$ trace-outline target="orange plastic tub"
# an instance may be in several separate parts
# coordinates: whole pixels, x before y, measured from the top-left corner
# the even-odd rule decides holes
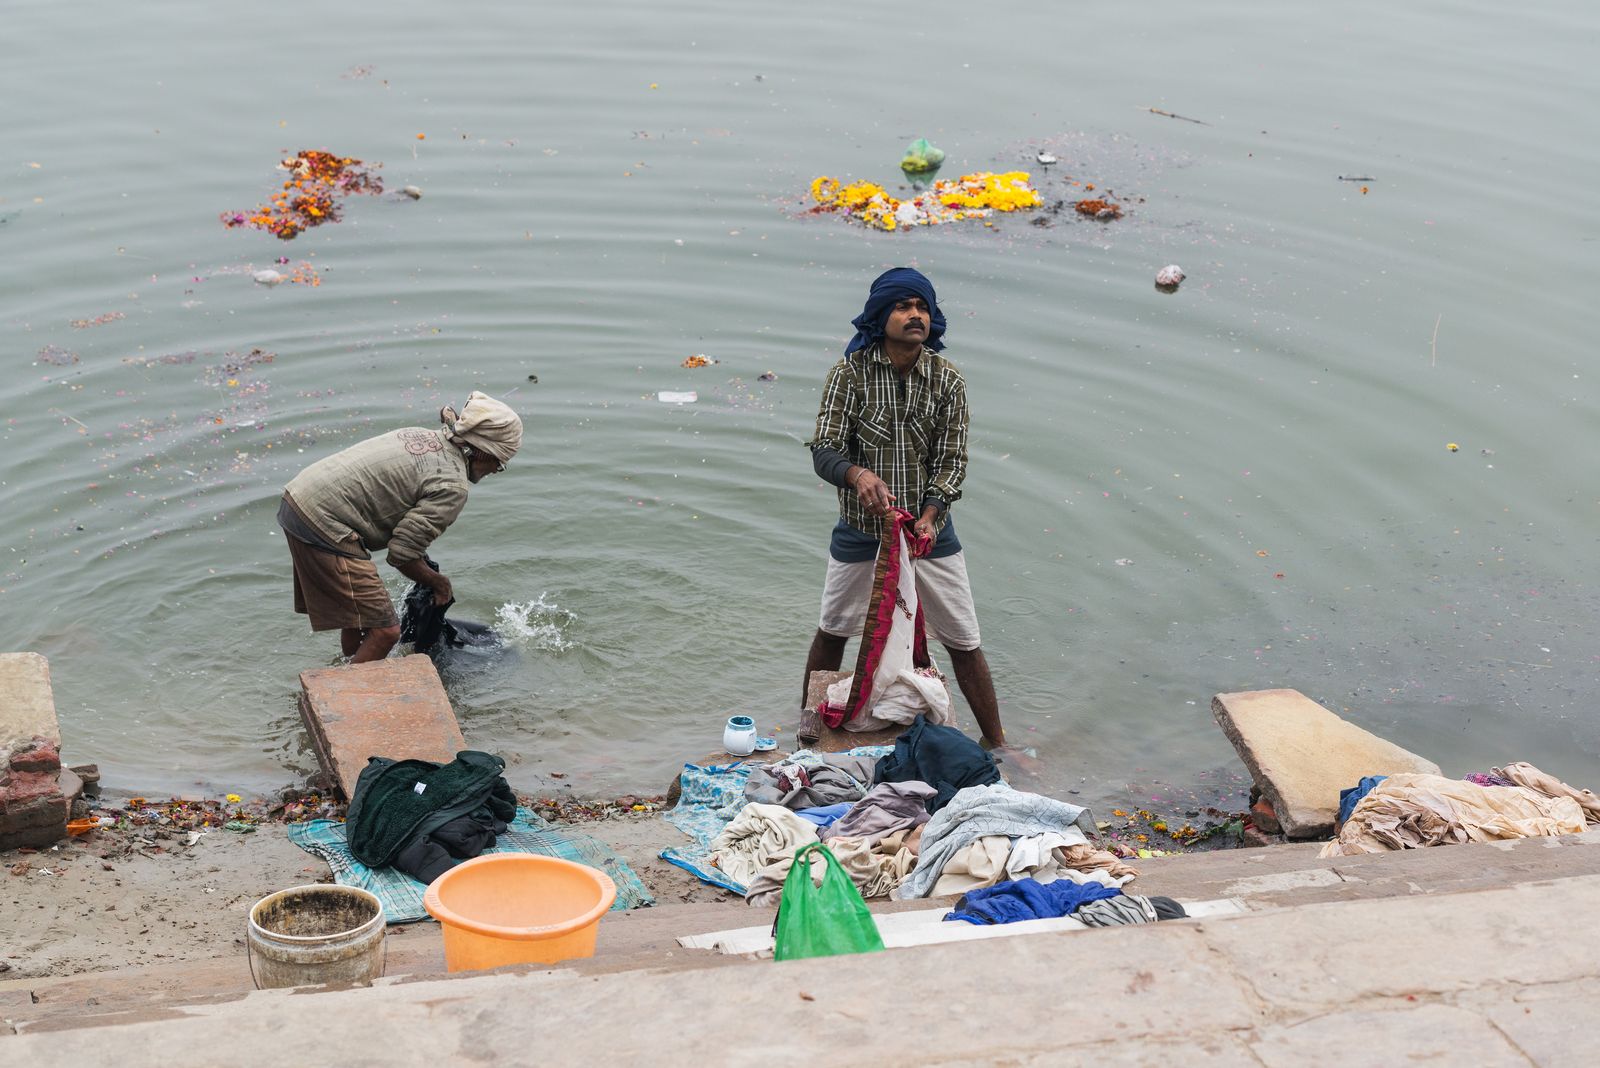
[[[593,956],[599,921],[616,899],[616,886],[604,872],[574,862],[536,855],[507,853],[482,855],[446,871],[429,886],[424,898],[425,909],[442,925],[447,969],[451,972],[487,969],[522,963],[550,963]]]

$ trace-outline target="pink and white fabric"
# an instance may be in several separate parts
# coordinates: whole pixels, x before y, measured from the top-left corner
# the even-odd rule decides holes
[[[914,519],[909,513],[895,508],[884,521],[888,528],[877,559],[871,597],[854,674],[830,686],[818,712],[826,725],[855,732],[872,731],[912,722],[919,713],[935,725],[950,719],[950,698],[943,677],[933,665],[929,654],[915,580],[916,560],[931,552],[932,539],[912,534]]]

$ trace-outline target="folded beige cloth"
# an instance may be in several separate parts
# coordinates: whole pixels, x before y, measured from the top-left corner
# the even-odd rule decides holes
[[[1395,774],[1381,782],[1359,802],[1334,841],[1327,844],[1319,855],[1324,858],[1450,844],[1578,833],[1585,831],[1584,811],[1572,797],[1549,797],[1521,786],[1486,787],[1465,781],[1424,774]]]
[[[1506,766],[1492,769],[1494,774],[1548,797],[1569,797],[1576,801],[1584,811],[1586,822],[1592,825],[1600,822],[1600,797],[1588,789],[1575,788],[1526,762],[1515,762]]]
[[[796,815],[793,811],[778,805],[752,803],[745,806],[711,843],[710,861],[733,880],[748,887],[762,870],[779,861],[792,862],[795,852],[802,846],[818,840],[816,825]]]

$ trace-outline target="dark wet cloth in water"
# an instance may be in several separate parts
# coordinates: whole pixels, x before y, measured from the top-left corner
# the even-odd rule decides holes
[[[476,622],[448,619],[445,615],[454,603],[454,597],[444,605],[436,605],[432,588],[415,582],[404,598],[400,622],[402,642],[410,642],[416,652],[431,654],[445,648],[494,646],[500,643],[499,637],[490,627]],[[432,559],[425,556],[424,561],[436,571],[440,569]]]

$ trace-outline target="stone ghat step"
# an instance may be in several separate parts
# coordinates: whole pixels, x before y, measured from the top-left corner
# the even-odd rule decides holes
[[[169,1067],[195,1050],[232,1064],[673,1063],[752,1063],[802,1035],[807,1057],[851,1062],[1050,1065],[1150,1064],[1303,1066],[1420,1063],[1495,1065],[1600,1064],[1600,1034],[1592,1025],[1600,935],[1575,919],[1600,910],[1600,874],[1516,884],[1483,891],[1316,903],[1228,917],[894,950],[882,953],[682,971],[640,970],[590,977],[561,969],[376,986],[317,994],[315,1025],[292,1026],[310,1005],[283,1002],[301,993],[264,991],[196,1013],[103,1032],[24,1033],[2,1041],[15,1063],[92,1063],[114,1048],[117,1068]]]
[[[1321,904],[1494,890],[1508,886],[1600,875],[1600,833],[1320,860],[1316,843],[1190,854],[1139,861],[1141,874],[1128,890],[1189,900],[1235,899],[1250,913]],[[186,1015],[199,1007],[242,999],[253,989],[243,949],[220,958],[69,977],[0,982],[0,1033],[69,1029]],[[731,898],[725,902],[661,906],[608,916],[602,923],[595,958],[558,966],[555,971],[592,977],[638,971],[685,971],[758,963],[678,946],[677,937],[747,926],[773,914]],[[390,930],[387,976],[418,979],[465,978],[446,974],[439,927],[427,922]],[[933,901],[887,902],[873,902],[875,914],[928,907]]]

